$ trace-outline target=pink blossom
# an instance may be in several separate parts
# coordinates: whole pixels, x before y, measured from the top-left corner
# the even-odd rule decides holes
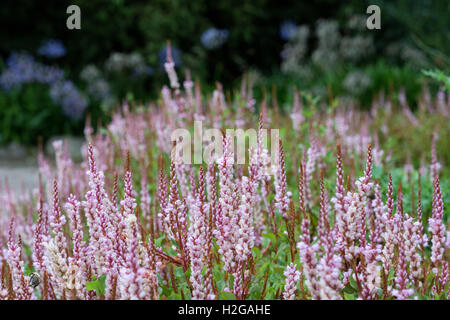
[[[439,266],[443,260],[445,241],[445,227],[442,220],[443,218],[443,204],[441,191],[440,186],[439,177],[436,177],[434,181],[434,186],[432,206],[432,216],[428,219],[429,227],[429,231],[431,235],[431,241],[432,245],[431,250],[431,261],[433,265],[433,271],[436,276],[438,272]]]
[[[292,263],[288,265],[283,273],[286,279],[283,295],[284,300],[294,300],[295,298],[295,294],[297,285],[300,280],[300,272],[296,269],[296,265]]]

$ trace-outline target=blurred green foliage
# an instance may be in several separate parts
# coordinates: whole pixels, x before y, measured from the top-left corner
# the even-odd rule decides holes
[[[43,63],[59,65],[79,88],[87,89],[87,84],[79,79],[80,71],[91,63],[101,69],[113,52],[139,53],[154,71],[152,76],[138,83],[119,76],[107,78],[116,102],[130,98],[136,101],[155,99],[159,94],[160,86],[168,81],[163,71],[161,51],[168,40],[181,52],[181,66],[177,68],[182,79],[185,69],[190,69],[193,78],[199,78],[203,86],[210,89],[216,81],[222,82],[226,90],[237,87],[243,73],[254,70],[260,77],[255,83],[255,96],[260,97],[265,87],[269,91],[274,83],[278,91],[278,100],[281,105],[291,101],[290,91],[294,85],[303,90],[310,90],[323,100],[327,100],[329,86],[334,96],[345,95],[360,100],[362,105],[368,105],[379,89],[389,93],[404,87],[411,102],[418,96],[423,78],[418,69],[402,60],[401,54],[397,60],[386,56],[386,48],[397,45],[397,51],[403,52],[406,45],[419,49],[432,63],[426,68],[439,68],[448,74],[449,58],[450,3],[444,0],[417,0],[413,4],[405,0],[353,0],[342,2],[331,0],[318,0],[313,2],[262,0],[198,0],[194,1],[180,0],[45,0],[2,0],[0,11],[0,56],[4,61],[11,52],[25,50],[33,55],[45,39],[61,39],[67,49],[67,55],[54,61],[42,57]],[[381,7],[382,29],[371,32],[375,49],[372,56],[361,64],[342,64],[332,72],[318,73],[309,80],[280,73],[281,53],[286,42],[280,35],[280,25],[287,20],[303,25],[316,26],[319,19],[335,20],[343,26],[353,14],[366,15],[366,7],[374,3]],[[0,93],[0,113],[3,123],[3,141],[20,140],[26,143],[34,143],[37,131],[46,136],[66,131],[81,133],[82,122],[72,124],[58,120],[60,116],[44,92],[28,87],[20,98],[18,94],[8,97]],[[359,93],[349,93],[343,86],[344,77],[354,71],[361,71],[371,78],[371,85]],[[201,41],[202,33],[212,27],[229,30],[229,36],[222,47],[215,49],[206,49]],[[81,7],[81,30],[67,30],[66,25],[66,9],[71,3]],[[20,128],[14,128],[6,121],[26,109],[30,110],[28,115],[18,116],[33,119],[20,121]],[[98,101],[92,101],[88,111],[95,118],[106,120]],[[308,48],[317,47],[317,39],[311,37],[308,41]],[[306,55],[311,56],[313,50],[309,49]]]
[[[436,69],[437,70],[423,70],[423,74],[430,77],[434,79],[440,83],[444,84],[446,90],[450,91],[450,77],[440,70]]]
[[[42,40],[50,38],[62,39],[68,50],[68,54],[61,62],[76,74],[88,63],[102,64],[112,52],[140,52],[153,67],[158,67],[158,53],[169,39],[182,51],[183,66],[192,69],[194,75],[207,81],[220,80],[226,83],[234,79],[252,67],[265,72],[278,68],[281,61],[280,53],[284,43],[279,34],[279,27],[284,20],[291,20],[299,24],[313,24],[320,18],[344,21],[352,14],[364,14],[368,4],[379,4],[382,9],[382,29],[374,32],[376,48],[381,50],[390,43],[414,37],[443,56],[448,56],[449,5],[447,1],[415,1],[414,6],[405,1],[348,1],[344,3],[330,0],[321,0],[312,2],[256,0],[221,0],[217,1],[155,0],[150,1],[128,0],[49,0],[44,3],[34,0],[3,0],[0,10],[0,20],[3,26],[0,30],[0,54],[5,56],[14,50],[36,51]],[[208,50],[203,47],[200,40],[201,34],[210,27],[222,28],[230,31],[230,35],[223,47],[215,50]],[[69,31],[65,25],[67,15],[64,10],[72,3],[80,6],[82,14],[82,30]]]
[[[381,0],[379,5],[383,7],[388,19],[397,21],[402,28],[408,30],[408,34],[414,42],[434,60],[436,66],[447,71],[450,70],[450,2],[445,0],[417,0],[413,2],[406,0],[399,0],[393,1]]]
[[[37,143],[39,138],[42,137],[44,141],[54,135],[71,133],[72,132],[80,132],[82,129],[82,123],[69,120],[63,114],[60,106],[55,105],[50,97],[48,87],[42,84],[25,85],[21,90],[14,90],[7,94],[0,94],[0,145],[12,141],[28,145]]]

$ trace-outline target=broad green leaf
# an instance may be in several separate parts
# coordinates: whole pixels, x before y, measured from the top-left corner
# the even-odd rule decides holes
[[[164,241],[165,235],[162,235],[162,236],[156,239],[155,242],[155,247],[160,247],[162,243],[163,239]]]
[[[273,244],[274,243],[276,242],[276,236],[272,233],[264,233],[266,234],[262,234],[262,236],[271,240]]]
[[[99,296],[103,296],[105,292],[106,284],[106,279],[107,275],[106,274],[102,274],[98,279],[94,276],[92,276],[92,281],[87,281],[86,286],[86,290],[90,291],[95,290],[97,295]]]
[[[345,300],[355,300],[355,298],[354,294],[346,293],[344,291],[344,293]]]
[[[224,291],[224,292],[221,293],[221,298],[224,300],[236,300],[236,298],[233,293]]]

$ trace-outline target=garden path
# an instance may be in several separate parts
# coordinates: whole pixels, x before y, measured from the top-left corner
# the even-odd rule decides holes
[[[17,194],[22,193],[22,185],[26,192],[31,192],[33,189],[38,187],[38,167],[35,165],[24,163],[20,163],[2,162],[0,165],[0,181],[3,189],[5,178],[13,191]]]

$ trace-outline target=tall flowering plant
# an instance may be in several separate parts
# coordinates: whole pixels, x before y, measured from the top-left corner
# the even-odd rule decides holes
[[[387,101],[378,99],[368,112],[340,106],[328,113],[306,112],[296,91],[291,118],[275,108],[269,108],[267,98],[261,100],[259,122],[253,111],[257,106],[250,83],[243,81],[239,97],[234,99],[218,84],[210,100],[203,97],[199,83],[193,83],[188,72],[185,81],[179,80],[169,46],[165,66],[171,84],[161,90],[161,99],[151,108],[135,108],[125,103],[113,114],[111,123],[95,135],[88,121],[85,132],[87,142],[82,149],[84,160],[79,164],[71,160],[62,142],[55,143],[56,166],[39,153],[39,187],[30,194],[15,194],[5,182],[0,191],[0,299],[276,299],[447,299],[449,290],[448,263],[449,236],[444,203],[448,198],[448,176],[434,135],[430,142],[432,154],[423,153],[423,163],[420,171],[407,159],[398,167],[398,150],[389,150],[388,138],[397,139],[399,123],[394,122],[394,109],[385,110],[380,106]],[[208,150],[217,143],[223,151],[213,154],[208,165],[181,162],[176,146],[171,147],[171,131],[178,128],[192,128],[200,120],[204,126],[250,128],[257,123],[256,144],[245,148],[250,163],[236,162],[235,135],[222,131],[213,142],[201,135],[199,144]],[[448,106],[427,110],[426,119],[417,114],[404,119],[406,126],[422,129],[422,122],[448,120]],[[265,136],[265,124],[286,126],[281,141]],[[266,141],[281,146],[275,154],[270,154]],[[433,130],[446,132],[447,126],[437,126]],[[391,116],[389,122],[384,118],[389,111]],[[272,105],[278,106],[274,94]],[[408,106],[402,105],[402,115]],[[431,170],[426,170],[426,158]]]

